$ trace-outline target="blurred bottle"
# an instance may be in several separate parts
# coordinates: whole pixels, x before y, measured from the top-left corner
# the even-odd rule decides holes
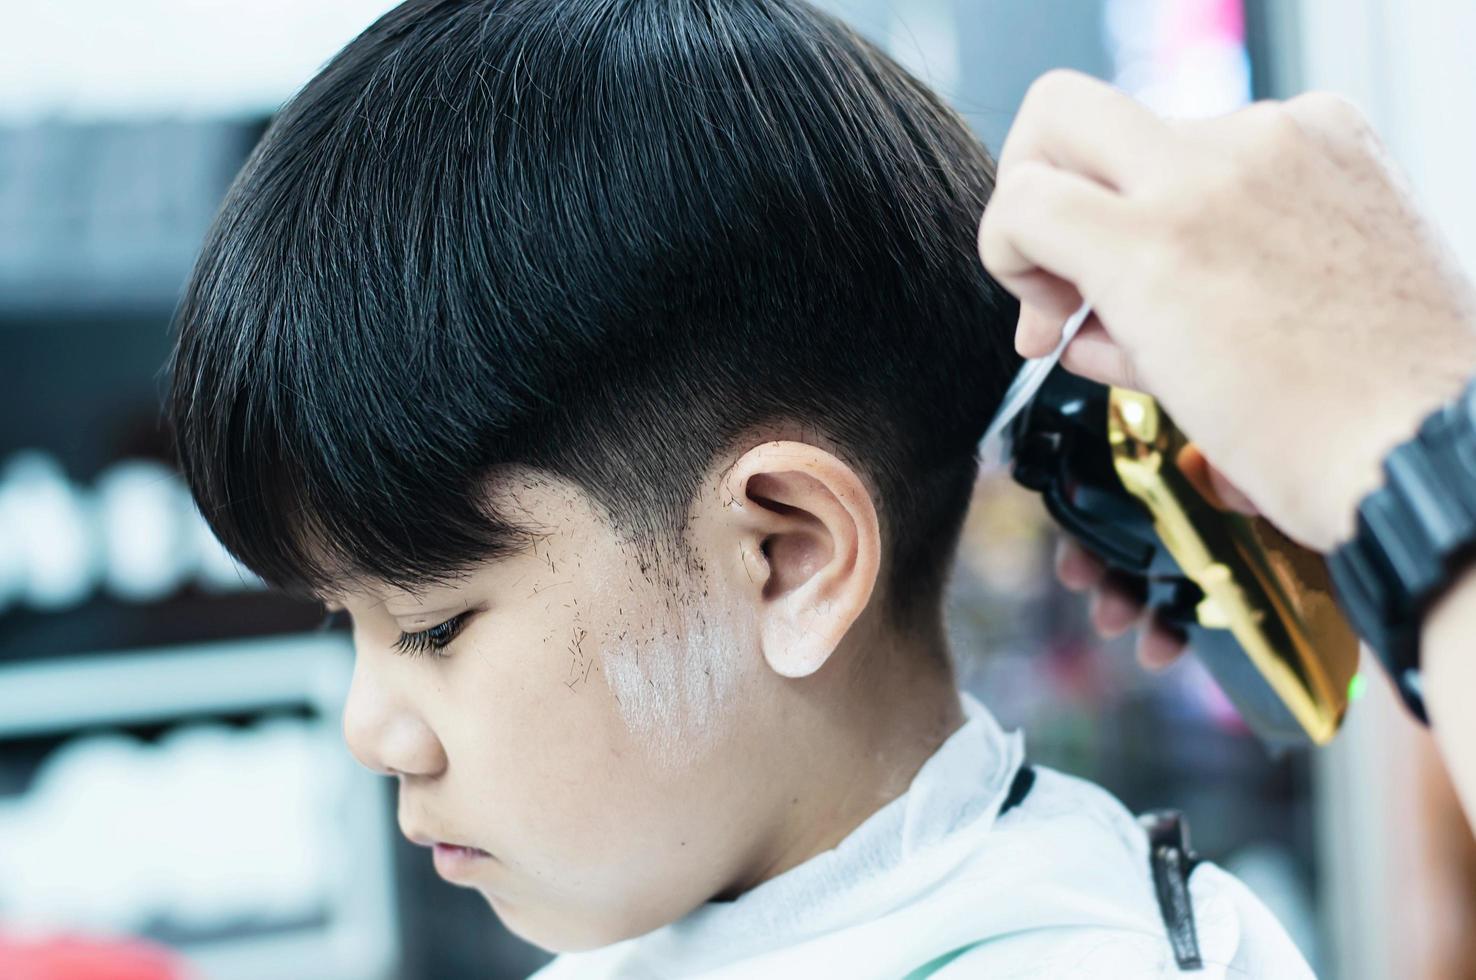
[[[0,976],[8,980],[185,980],[192,975],[182,960],[158,946],[135,940],[91,940],[74,937],[55,937],[31,941],[0,937]]]

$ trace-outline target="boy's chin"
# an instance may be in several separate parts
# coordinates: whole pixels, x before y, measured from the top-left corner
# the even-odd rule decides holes
[[[585,922],[553,908],[526,906],[483,892],[492,911],[509,931],[520,939],[553,954],[584,952],[610,945],[633,936],[603,924]]]

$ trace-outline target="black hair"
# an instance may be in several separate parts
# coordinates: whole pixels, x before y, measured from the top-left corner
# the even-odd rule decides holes
[[[941,592],[976,475],[976,444],[1018,362],[1009,344],[1017,306],[979,267],[973,233],[994,179],[992,160],[958,117],[920,83],[839,21],[797,0],[408,0],[352,40],[276,117],[228,193],[178,309],[170,403],[181,467],[203,513],[225,546],[269,583],[295,591],[329,591],[347,575],[414,589],[525,545],[529,527],[495,508],[482,490],[491,467],[515,462],[574,481],[641,541],[678,540],[699,480],[742,433],[771,422],[798,423],[828,436],[876,488],[886,537],[888,591],[897,614]]]

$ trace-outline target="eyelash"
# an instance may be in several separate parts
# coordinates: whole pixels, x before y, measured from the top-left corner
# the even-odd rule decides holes
[[[470,609],[442,623],[423,631],[412,633],[402,633],[393,646],[396,651],[407,656],[415,657],[427,654],[440,657],[447,656],[443,651],[460,633],[471,614]]]

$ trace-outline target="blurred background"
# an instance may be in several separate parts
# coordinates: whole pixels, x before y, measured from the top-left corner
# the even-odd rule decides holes
[[[175,954],[209,978],[429,978],[527,975],[544,956],[503,932],[478,895],[448,887],[395,831],[391,785],[356,769],[339,739],[337,714],[351,664],[346,638],[319,630],[321,611],[259,591],[210,536],[172,472],[158,412],[171,309],[214,208],[273,111],[340,46],[392,4],[378,0],[75,0],[62,4],[3,0],[0,35],[0,969],[41,945],[82,962],[73,937],[147,941],[130,954],[144,965]],[[1081,599],[1061,593],[1050,576],[1053,531],[1033,498],[1003,480],[981,482],[953,591],[952,621],[962,680],[1009,725],[1025,727],[1033,760],[1098,780],[1136,810],[1173,805],[1188,813],[1198,851],[1236,871],[1276,910],[1321,977],[1476,977],[1476,852],[1426,737],[1403,717],[1375,669],[1342,737],[1328,750],[1271,759],[1192,660],[1152,678],[1135,667],[1128,644],[1095,641]],[[1114,81],[1167,113],[1198,116],[1313,87],[1340,90],[1367,110],[1469,267],[1476,268],[1476,128],[1455,122],[1476,118],[1476,5],[1360,0],[825,0],[949,98],[995,151],[1030,80],[1049,67],[1071,66]]]

